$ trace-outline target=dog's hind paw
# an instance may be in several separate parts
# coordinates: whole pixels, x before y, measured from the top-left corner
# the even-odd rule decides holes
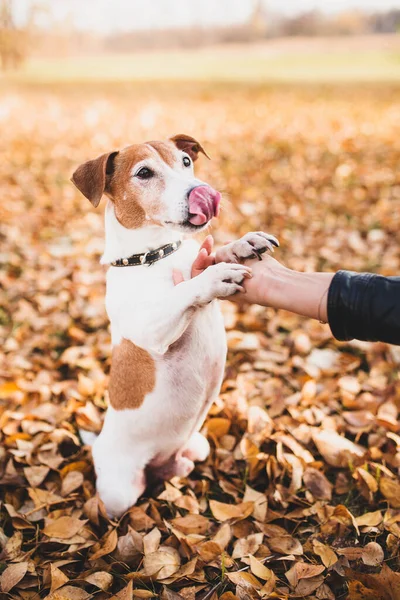
[[[206,460],[210,452],[210,445],[206,437],[199,432],[194,432],[182,451],[182,455],[188,458],[193,461],[199,461],[201,462]]]

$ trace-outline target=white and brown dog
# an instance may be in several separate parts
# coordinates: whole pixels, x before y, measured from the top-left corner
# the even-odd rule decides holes
[[[274,237],[260,232],[247,235],[217,251],[215,263],[191,280],[191,267],[200,247],[194,239],[183,239],[184,235],[202,231],[219,212],[220,194],[194,176],[193,163],[203,149],[195,139],[185,135],[178,135],[167,141],[138,144],[105,154],[80,166],[71,178],[79,190],[97,207],[103,194],[109,198],[105,214],[105,249],[101,262],[110,265],[107,275],[106,309],[110,319],[113,349],[109,391],[110,403],[102,430],[93,447],[98,492],[111,516],[119,516],[135,503],[146,487],[146,474],[152,471],[164,478],[187,476],[194,467],[194,461],[205,461],[209,452],[209,442],[199,431],[211,404],[218,395],[223,377],[227,349],[223,321],[216,298],[225,298],[242,289],[243,278],[251,275],[249,267],[240,264],[240,260],[271,248],[278,243]],[[174,287],[172,274],[174,269],[181,271],[186,280]]]

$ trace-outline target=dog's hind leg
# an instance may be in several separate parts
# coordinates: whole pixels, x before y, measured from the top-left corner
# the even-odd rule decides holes
[[[92,453],[97,477],[96,486],[99,496],[105,506],[107,513],[110,517],[118,518],[134,505],[146,489],[146,480],[143,464],[134,453],[134,447],[126,448],[123,442],[112,439],[100,434],[93,447]]]
[[[192,461],[198,461],[202,462],[207,458],[210,452],[210,445],[206,437],[199,432],[195,431],[191,436],[188,441],[182,449],[182,457],[186,458]]]
[[[149,476],[150,481],[169,480],[176,476],[181,477],[187,477],[195,467],[193,460],[179,452],[179,453],[169,458],[164,464],[157,466],[150,466],[148,469]]]
[[[99,495],[105,506],[108,515],[112,518],[118,518],[124,514],[128,509],[135,505],[138,499],[143,493],[146,487],[146,481],[144,471],[140,471],[129,476],[121,477],[121,474],[114,476],[109,472],[104,476],[100,472],[97,477],[97,488]]]

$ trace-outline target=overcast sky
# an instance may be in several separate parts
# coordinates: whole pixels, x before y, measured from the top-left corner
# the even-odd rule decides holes
[[[178,27],[194,24],[208,25],[221,24],[227,25],[246,20],[254,7],[255,0],[46,0],[41,0],[41,4],[47,6],[48,16],[41,16],[42,23],[52,20],[63,21],[67,19],[79,28],[95,30],[104,33],[118,30],[155,28],[160,27]],[[315,8],[329,13],[352,8],[361,8],[365,10],[382,10],[390,8],[400,8],[400,0],[265,0],[265,6],[271,10],[288,14],[294,14]],[[14,0],[19,21],[23,19],[33,0]]]

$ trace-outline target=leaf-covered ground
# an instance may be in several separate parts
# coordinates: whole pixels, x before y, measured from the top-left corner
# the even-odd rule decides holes
[[[194,600],[281,598],[399,600],[400,494],[399,350],[383,344],[334,343],[327,326],[285,313],[253,306],[240,313],[229,302],[224,305],[229,349],[225,383],[204,427],[212,445],[211,457],[186,480],[174,480],[149,491],[119,522],[109,522],[97,499],[89,447],[82,447],[77,428],[99,431],[106,403],[111,341],[104,307],[104,268],[98,264],[103,242],[103,210],[94,211],[67,180],[77,164],[115,147],[183,132],[198,137],[214,160],[200,163],[198,173],[224,193],[223,215],[212,231],[219,243],[256,228],[276,234],[282,243],[277,258],[300,270],[376,270],[384,274],[400,273],[400,125],[399,88],[387,86],[270,88],[168,83],[156,85],[78,85],[1,88],[0,211],[0,371],[1,597],[27,600],[160,598]]]

